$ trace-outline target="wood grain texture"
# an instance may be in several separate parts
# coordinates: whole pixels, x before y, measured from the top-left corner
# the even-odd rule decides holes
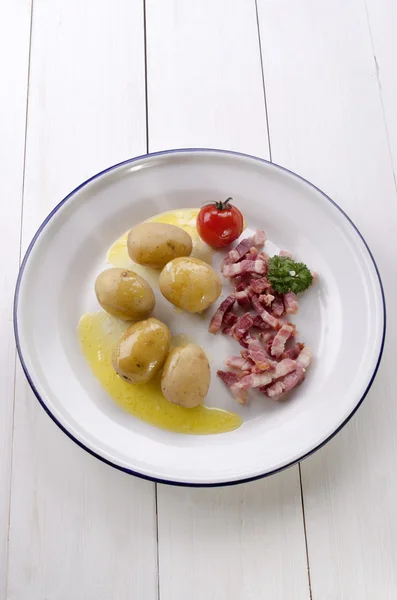
[[[378,79],[365,3],[359,0],[346,3],[340,0],[317,3],[307,0],[289,0],[280,4],[270,0],[258,0],[272,152],[274,160],[310,179],[338,202],[355,221],[375,254],[389,300],[388,335],[384,359],[374,386],[358,413],[339,435],[322,450],[302,464],[303,485],[312,591],[314,600],[391,600],[397,598],[397,532],[395,514],[397,499],[396,467],[397,461],[396,427],[397,419],[393,372],[395,368],[392,354],[397,342],[397,325],[393,303],[397,290],[395,274],[397,257],[395,234],[397,223],[397,200]]]
[[[182,147],[214,147],[250,153],[268,158],[268,145],[255,9],[254,1],[233,0],[203,1],[199,2],[174,0],[147,0],[147,10],[149,143],[150,151]]]
[[[384,361],[369,396],[353,420],[329,445],[302,465],[313,600],[394,600],[397,596],[397,530],[396,525],[397,407],[393,390],[393,350],[397,341],[397,322],[394,316],[397,208],[395,184],[397,148],[395,42],[396,5],[392,0],[327,0],[321,4],[309,0],[258,0],[259,18],[273,160],[295,170],[325,190],[352,216],[375,253],[389,299],[388,336]],[[6,573],[14,376],[14,349],[11,320],[12,294],[18,264],[30,26],[30,0],[6,1],[0,5],[0,140],[0,173],[2,207],[7,206],[7,220],[1,223],[0,367],[4,374],[0,410],[0,600],[32,600],[157,599],[156,530],[154,486],[114,471],[90,457],[64,436],[37,405],[18,367],[16,400],[8,586]],[[103,168],[146,150],[143,6],[141,0],[34,1],[32,58],[31,67],[23,230],[23,249],[48,211],[78,183]],[[224,147],[268,157],[268,143],[254,0],[202,0],[147,0],[149,150],[186,146]],[[298,470],[293,468],[277,476],[245,486],[210,490],[158,487],[160,600],[262,600],[309,600]]]
[[[385,120],[393,163],[395,181],[397,177],[397,113],[396,109],[397,103],[397,71],[396,67],[397,45],[396,31],[397,27],[397,3],[393,0],[366,0],[367,15],[371,36],[373,56]]]
[[[156,525],[154,485],[119,473],[94,459],[71,442],[50,420],[31,393],[19,368],[17,377],[9,557],[8,598],[12,600],[85,600],[139,598],[154,600],[157,596]],[[145,126],[143,11],[141,1],[120,0],[117,4],[110,0],[90,1],[34,0],[23,229],[23,248],[25,248],[39,223],[61,198],[80,182],[105,167],[146,150]]]
[[[298,474],[297,467],[269,479],[230,488],[193,490],[158,486],[159,554],[160,596],[161,600],[180,600],[187,598],[194,600],[255,600],[271,598],[283,600],[289,598],[309,600],[309,596]]]
[[[6,598],[8,532],[13,420],[15,364],[15,347],[12,324],[12,307],[14,287],[19,263],[20,241],[20,226],[22,199],[26,112],[28,73],[31,7],[30,0],[15,2],[5,2],[0,5],[0,168],[2,218],[0,222],[0,336],[1,340],[0,353],[0,369],[2,379],[0,406],[0,599]]]
[[[237,150],[268,157],[267,128],[258,42],[255,3],[242,0],[211,2],[165,0],[161,3],[147,0],[147,45],[149,124],[149,147],[151,151],[172,147],[214,147]],[[224,489],[192,490],[158,486],[160,599],[165,600],[205,599],[256,600],[261,598],[307,600],[309,596],[298,470],[293,468],[277,476],[250,485]]]

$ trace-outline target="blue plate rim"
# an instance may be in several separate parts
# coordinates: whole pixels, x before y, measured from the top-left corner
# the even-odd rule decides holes
[[[21,365],[31,389],[42,407],[55,424],[73,441],[81,448],[102,462],[125,473],[153,482],[182,487],[206,488],[217,487],[223,487],[251,482],[276,474],[301,462],[322,448],[335,436],[340,432],[355,414],[365,399],[373,383],[379,368],[384,350],[386,331],[386,305],[384,289],[378,266],[372,253],[364,237],[352,220],[340,206],[318,187],[303,177],[287,168],[265,159],[245,153],[214,148],[181,148],[165,150],[141,155],[120,162],[101,171],[84,181],[59,202],[43,221],[33,237],[27,249],[20,267],[15,289],[13,309],[13,317],[14,333],[17,351]],[[251,159],[271,166],[295,177],[316,190],[340,212],[348,221],[362,240],[376,271],[380,288],[383,310],[383,326],[382,339],[376,364],[370,380],[360,400],[342,423],[324,440],[313,449],[285,465],[269,472],[245,478],[222,482],[199,483],[186,481],[182,482],[152,477],[134,470],[115,464],[89,448],[69,432],[57,419],[51,412],[38,392],[30,375],[23,357],[19,337],[17,312],[20,286],[26,265],[31,252],[39,236],[48,223],[61,207],[86,185],[107,173],[118,168],[144,159],[173,154],[183,154],[185,153],[211,153],[229,155]]]

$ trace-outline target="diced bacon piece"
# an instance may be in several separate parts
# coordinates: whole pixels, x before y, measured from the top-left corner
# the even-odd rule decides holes
[[[249,291],[249,287],[246,288],[246,289],[236,292],[235,295],[237,301],[240,307],[244,309],[249,309],[251,305],[250,295]]]
[[[243,338],[239,340],[240,345],[244,348],[247,349],[248,347],[248,343],[245,338],[245,335]]]
[[[293,258],[293,255],[289,251],[281,250],[280,249],[279,256],[289,258]]]
[[[266,240],[266,235],[264,230],[257,230],[254,235],[252,239],[252,245],[258,248],[262,247],[265,244]]]
[[[229,356],[225,361],[225,365],[229,367],[239,369],[243,371],[251,371],[251,369],[254,364],[254,362],[249,359],[246,359],[240,356]]]
[[[244,239],[233,249],[229,252],[228,256],[230,260],[234,263],[238,261],[242,258],[249,252],[252,247],[260,248],[265,243],[266,239],[266,233],[262,230],[258,230],[252,238],[248,238]]]
[[[265,323],[259,315],[256,315],[254,318],[253,323],[253,327],[255,327],[262,330],[267,330],[271,327],[266,323]]]
[[[249,286],[246,286],[245,289],[239,290],[235,292],[235,297],[237,301],[248,298],[250,297],[249,288]]]
[[[251,349],[249,344],[247,349],[242,349],[240,353],[242,358],[246,360],[250,360],[252,364],[252,360],[250,357],[250,353]],[[266,358],[268,364],[270,369],[274,369],[276,366],[278,364],[265,354]],[[263,369],[259,369],[255,372],[263,372]],[[263,348],[262,351],[264,352]],[[253,366],[252,369],[250,370],[253,370]]]
[[[242,338],[238,340],[241,346],[245,347],[243,348],[248,348],[250,340],[255,339],[248,331]]]
[[[266,264],[262,261],[257,259],[253,261],[247,261],[248,263],[246,267],[246,271],[251,273],[256,274],[262,275],[266,273],[267,269],[267,268]]]
[[[252,299],[252,303],[254,308],[260,316],[264,310],[265,310],[259,300],[259,296],[255,294],[253,294]]]
[[[257,295],[252,295],[251,300],[252,304],[257,313],[261,316],[262,320],[268,324],[271,328],[278,329],[280,326],[279,321],[272,315],[268,312],[266,310],[261,304]]]
[[[259,341],[255,338],[248,341],[248,351],[250,359],[254,361],[257,366],[263,371],[267,370],[271,367],[268,361],[268,357],[261,345]]]
[[[272,313],[275,317],[279,317],[283,315],[284,311],[284,305],[283,300],[279,297],[275,297],[272,303],[271,307]]]
[[[265,371],[271,369],[273,366],[269,360],[267,355],[262,347],[260,343],[257,339],[249,340],[248,347],[249,357],[261,371]]]
[[[211,320],[209,328],[209,332],[214,334],[221,329],[222,323],[225,315],[233,306],[235,302],[235,295],[229,295],[220,305]]]
[[[248,331],[253,325],[253,318],[250,313],[246,313],[240,317],[234,326],[234,331],[233,335],[237,341],[238,340],[242,339]]]
[[[251,373],[255,373],[259,374],[265,372],[259,366],[255,365],[251,368]],[[268,359],[270,367],[268,371],[269,373],[273,371],[274,371],[275,367],[277,363]]]
[[[284,391],[284,386],[282,382],[281,381],[277,381],[267,386],[261,386],[260,391],[267,395],[267,396],[272,398],[273,397],[281,395]]]
[[[265,344],[265,350],[271,357],[271,349],[275,335],[276,334],[272,334],[272,335]]]
[[[305,377],[305,373],[304,369],[298,366],[294,371],[288,374],[281,380],[273,383],[267,386],[262,390],[268,397],[272,398],[280,395],[284,393],[289,391],[298,385],[303,381]],[[246,378],[242,378],[241,381]]]
[[[262,269],[261,274],[264,275],[267,273],[268,267],[267,261],[265,261],[261,255],[262,253],[258,254],[258,252],[256,249],[256,255],[251,252],[250,253],[246,255],[246,259],[259,261],[264,264],[263,265]],[[256,277],[259,276],[256,274],[252,274]]]
[[[250,286],[249,282],[245,281],[243,281],[241,282],[235,286],[235,292],[239,292],[245,290]],[[237,280],[237,277],[236,278]]]
[[[222,334],[227,335],[232,335],[233,327],[234,326],[227,326],[222,329]]]
[[[262,260],[267,263],[269,261],[270,257],[267,253],[262,251],[262,252],[259,253],[258,258]]]
[[[261,294],[270,286],[269,281],[264,277],[262,277],[258,279],[253,279],[251,282],[251,287],[253,291],[257,294]]]
[[[258,249],[254,247],[252,247],[245,257],[246,260],[256,260],[256,259],[258,256]]]
[[[270,342],[270,348],[271,346],[271,345],[275,336],[276,335],[272,332],[268,331],[266,332],[261,332],[259,335],[260,340],[261,338],[262,343],[266,345],[266,344]]]
[[[241,262],[228,265],[224,265],[223,274],[226,277],[233,277],[240,274],[245,273],[251,273],[266,274],[266,266],[264,262],[260,260],[242,260]]]
[[[268,371],[262,375],[253,373],[242,378],[236,385],[243,389],[247,389],[265,386],[272,382],[274,380],[283,377],[297,368],[297,362],[289,359],[284,359],[276,365],[274,371]]]
[[[268,385],[272,380],[271,374],[263,372],[259,374],[255,373],[252,373],[246,376],[239,380],[235,386],[243,390],[246,390],[259,387]]]
[[[241,274],[247,271],[244,271],[243,263],[244,261],[240,262],[242,263],[231,263],[229,264],[224,266],[223,273],[224,277],[234,277]]]
[[[301,351],[296,361],[299,367],[301,367],[305,369],[309,366],[312,358],[312,351],[306,345]]]
[[[273,295],[269,294],[261,294],[259,297],[259,301],[265,306],[270,306],[275,299],[275,298]]]
[[[263,349],[267,357],[269,364],[273,365],[273,366],[277,364],[271,355],[270,352],[273,340],[275,336],[275,334],[270,332],[266,332],[271,336],[267,339],[264,335],[264,339],[265,341],[263,342],[264,346]],[[259,337],[263,340],[260,333]]]
[[[304,347],[304,345],[300,343],[297,343],[292,346],[286,350],[285,350],[281,356],[283,358],[289,358],[293,360],[296,360],[299,355],[299,354]]]
[[[243,273],[239,275],[238,275],[234,278],[235,290],[240,291],[236,289],[242,284],[246,284],[246,287],[251,283],[252,275],[253,274],[247,273]],[[241,288],[244,289],[246,289],[245,288]]]
[[[228,257],[231,263],[235,263],[245,256],[250,250],[253,245],[252,238],[246,238],[241,241],[238,245],[229,252]]]
[[[251,370],[239,370],[235,372],[240,380],[241,379],[246,376],[250,374],[253,371]],[[256,367],[255,366],[254,364],[252,368]]]
[[[293,371],[297,368],[297,362],[293,360],[286,358],[277,363],[274,374],[273,375],[273,379],[278,379],[284,376]]]
[[[223,324],[228,326],[232,326],[237,322],[238,318],[236,314],[231,311],[229,311],[224,315],[223,320]]]
[[[236,373],[230,371],[226,371],[218,370],[217,374],[229,389],[238,402],[245,405],[247,398],[247,391],[237,386],[240,380]]]
[[[281,328],[278,331],[275,337],[274,337],[270,352],[272,356],[279,357],[284,353],[285,345],[290,336],[294,333],[294,328],[287,324],[283,324]]]
[[[260,314],[260,315],[263,320],[272,328],[277,329],[281,326],[279,321],[272,315],[265,310]]]
[[[291,292],[287,292],[284,296],[283,298],[285,310],[286,314],[295,314],[298,312],[299,308],[298,302],[295,293]]]
[[[298,366],[295,371],[291,372],[290,374],[286,375],[282,381],[284,386],[284,390],[285,392],[289,391],[299,384],[304,380],[305,376],[305,369],[299,366]]]

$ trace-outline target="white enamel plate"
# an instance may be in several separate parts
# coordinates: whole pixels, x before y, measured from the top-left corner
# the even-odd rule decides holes
[[[269,475],[296,462],[320,447],[348,421],[363,400],[375,376],[381,357],[385,331],[385,305],[378,271],[365,241],[347,216],[319,189],[287,170],[259,159],[234,153],[208,150],[180,150],[144,156],[110,168],[82,184],[58,205],[41,226],[28,249],[19,276],[15,299],[15,330],[19,356],[32,389],[47,412],[63,431],[83,448],[109,464],[133,474],[168,483],[203,486],[236,483]],[[313,349],[314,359],[304,382],[286,402],[255,398],[248,406],[239,406],[216,375],[227,355],[239,353],[236,341],[207,333],[208,321],[175,313],[169,305],[168,323],[173,333],[187,333],[206,349],[211,357],[212,381],[206,404],[238,412],[243,419],[243,425],[233,432],[204,436],[181,435],[155,428],[124,412],[108,397],[92,374],[81,352],[77,335],[77,325],[82,313],[98,310],[93,287],[95,277],[105,266],[106,253],[111,244],[130,227],[156,214],[174,209],[199,207],[206,202],[224,199],[231,196],[244,214],[249,232],[259,227],[266,230],[273,252],[281,248],[289,251],[319,274],[319,280],[302,296],[299,313],[295,319],[302,340]]]

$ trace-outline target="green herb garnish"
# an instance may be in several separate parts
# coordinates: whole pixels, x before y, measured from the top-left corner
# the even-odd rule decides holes
[[[274,256],[268,260],[268,270],[267,277],[275,291],[284,294],[290,291],[296,293],[300,293],[306,290],[313,283],[313,277],[307,266],[303,263],[298,263],[288,257],[280,256]]]

